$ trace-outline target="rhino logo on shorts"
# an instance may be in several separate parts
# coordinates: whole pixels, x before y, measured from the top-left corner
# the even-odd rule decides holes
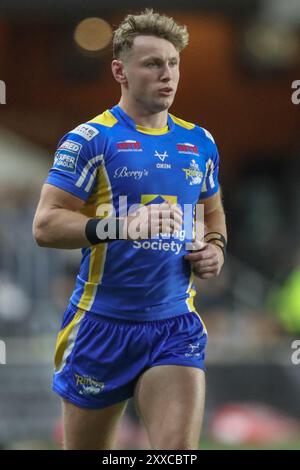
[[[97,395],[102,392],[105,386],[104,382],[101,382],[90,377],[85,376],[81,376],[77,374],[74,374],[76,379],[76,385],[80,390],[79,389],[79,394],[84,395],[90,395],[94,396]]]

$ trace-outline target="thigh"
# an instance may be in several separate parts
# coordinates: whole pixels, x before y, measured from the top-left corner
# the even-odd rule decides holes
[[[205,375],[202,369],[187,366],[169,365],[163,365],[150,368],[140,377],[135,388],[135,392],[134,396],[136,407],[147,430],[152,449],[176,449],[180,450],[193,449],[198,449],[200,433],[202,423],[205,397]]]
[[[115,435],[119,421],[126,408],[127,401],[100,409],[95,409],[81,408],[74,405],[66,400],[63,400],[64,447],[67,450],[110,450],[115,448]]]
[[[55,372],[53,378],[53,390],[66,400],[79,408],[99,409],[100,410],[122,402],[133,396],[134,386],[139,375],[144,370],[147,359],[143,353],[145,348],[144,343],[144,334],[142,328],[138,325],[132,325],[122,322],[109,319],[90,313],[73,309],[61,331],[58,338],[55,357]]]

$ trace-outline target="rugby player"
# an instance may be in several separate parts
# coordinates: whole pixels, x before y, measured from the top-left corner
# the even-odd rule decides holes
[[[51,170],[42,190],[33,225],[33,234],[39,246],[66,249],[82,248],[82,259],[74,290],[64,315],[56,346],[53,390],[63,399],[64,449],[114,449],[116,430],[129,398],[134,397],[136,408],[146,429],[152,449],[198,449],[205,397],[205,351],[207,332],[203,322],[193,305],[194,289],[193,283],[194,275],[206,279],[218,276],[224,262],[226,243],[226,227],[218,179],[219,155],[213,136],[206,129],[168,113],[178,88],[180,53],[188,44],[188,30],[170,18],[148,9],[136,15],[128,15],[114,32],[112,70],[113,77],[120,84],[121,96],[117,104],[69,132],[60,140]],[[185,233],[186,221],[192,223],[197,202],[204,205],[205,236],[201,241],[196,240],[196,250],[187,250],[186,240],[195,240]],[[186,217],[184,206],[193,208]],[[124,211],[124,206],[135,209]]]

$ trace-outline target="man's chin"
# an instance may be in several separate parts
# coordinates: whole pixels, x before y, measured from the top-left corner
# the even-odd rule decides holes
[[[172,97],[173,98],[168,97],[168,98],[161,99],[153,104],[152,108],[155,109],[155,112],[161,112],[169,109],[173,103],[174,98]]]

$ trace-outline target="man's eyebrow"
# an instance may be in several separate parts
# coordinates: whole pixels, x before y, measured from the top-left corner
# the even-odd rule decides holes
[[[141,59],[144,60],[157,60],[161,61],[165,60],[161,58],[161,57],[153,55],[148,55],[150,56],[146,56]],[[179,60],[179,57],[175,56],[171,56],[173,57],[168,58],[168,60]]]

